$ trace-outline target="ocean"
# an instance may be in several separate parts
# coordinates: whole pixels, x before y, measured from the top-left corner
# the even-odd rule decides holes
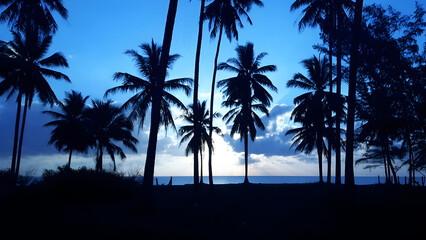
[[[319,182],[319,176],[249,176],[249,181],[254,184],[296,184],[315,183]],[[243,183],[244,179],[244,176],[214,176],[213,180],[215,184],[236,184]],[[363,176],[355,177],[355,185],[364,185],[379,184],[379,177]],[[193,184],[193,176],[172,176],[172,185],[180,185]],[[170,181],[170,176],[161,176],[157,177],[154,177],[154,184],[155,186],[158,179],[158,185],[167,185]],[[408,184],[408,177],[399,177],[400,184],[405,184],[405,180]],[[203,177],[203,183],[209,183],[208,177]],[[385,177],[380,177],[380,183],[385,183]],[[417,182],[422,183],[421,177],[416,177]],[[336,182],[333,176],[331,179],[332,183]],[[342,183],[344,183],[344,177],[342,177]],[[142,181],[142,177],[136,180]],[[324,182],[326,181],[326,177],[324,177]]]

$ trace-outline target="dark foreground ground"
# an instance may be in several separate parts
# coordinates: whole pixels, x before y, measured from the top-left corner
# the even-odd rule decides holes
[[[91,192],[43,186],[13,188],[2,187],[0,191],[0,239],[20,239],[26,237],[33,239],[40,237],[60,239],[100,239],[104,238],[127,239],[426,239],[426,188],[412,188],[405,186],[389,186],[383,185],[357,186],[353,191],[343,187],[314,184],[252,185],[247,186],[241,185],[220,185],[214,187],[214,193],[209,192],[209,186],[202,186],[201,201],[197,206],[193,204],[192,186],[156,187],[155,192],[156,213],[148,214],[143,205],[143,195],[138,188],[121,191],[114,190],[107,193],[95,189]],[[107,186],[102,191],[108,191]]]

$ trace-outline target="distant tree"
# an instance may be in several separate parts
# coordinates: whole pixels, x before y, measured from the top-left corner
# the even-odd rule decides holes
[[[170,107],[172,104],[182,109],[186,109],[185,105],[176,97],[169,92],[171,90],[182,90],[186,95],[190,94],[191,89],[189,85],[193,80],[189,78],[183,78],[168,80],[161,84],[159,83],[158,75],[160,70],[159,65],[163,47],[156,45],[152,40],[151,44],[143,44],[139,47],[142,49],[142,55],[134,50],[129,50],[124,53],[132,57],[135,61],[142,78],[132,75],[128,73],[118,72],[114,74],[114,80],[123,80],[123,84],[119,86],[108,89],[105,94],[105,97],[112,93],[121,92],[130,92],[137,93],[124,103],[121,108],[124,110],[130,109],[129,119],[134,120],[138,120],[140,129],[143,127],[145,116],[151,105],[151,115],[154,110],[154,101],[159,101],[159,109],[160,113],[158,122],[154,122],[151,116],[151,125],[155,123],[155,125],[162,126],[166,128],[170,126],[174,129],[176,129]],[[172,65],[180,56],[179,55],[169,55],[167,69],[171,69]]]
[[[244,139],[245,155],[245,176],[244,183],[248,184],[248,142],[249,134],[252,141],[256,139],[256,126],[263,130],[265,129],[260,117],[255,111],[260,111],[268,116],[270,115],[267,107],[271,105],[272,97],[266,88],[277,91],[271,80],[263,74],[276,71],[276,66],[272,65],[260,66],[261,60],[268,54],[264,52],[256,56],[254,53],[254,48],[252,43],[248,43],[244,46],[237,46],[236,51],[238,57],[229,59],[224,63],[218,65],[218,70],[226,70],[237,74],[237,76],[222,80],[218,82],[218,87],[221,87],[226,99],[221,106],[232,108],[222,118],[226,120],[226,124],[233,123],[230,133],[232,137],[237,132],[240,136],[240,140]]]
[[[45,77],[51,77],[57,80],[64,80],[70,82],[70,79],[64,74],[50,69],[50,67],[68,67],[68,64],[64,56],[60,53],[56,53],[43,59],[52,43],[52,36],[44,36],[37,33],[28,33],[24,38],[21,34],[12,31],[13,41],[10,42],[2,49],[0,59],[0,65],[8,66],[3,71],[2,75],[4,79],[0,84],[0,96],[9,91],[8,99],[17,93],[17,113],[15,125],[15,134],[11,170],[18,175],[19,171],[21,153],[27,110],[30,108],[35,95],[38,95],[39,100],[43,103],[52,105],[58,101],[55,94],[49,85]],[[25,97],[21,129],[18,144],[18,126],[20,123],[21,102],[23,97]]]
[[[329,75],[328,60],[324,57],[323,59],[315,57],[302,61],[303,66],[308,70],[308,76],[298,73],[294,75],[292,79],[287,82],[287,87],[296,87],[309,91],[293,99],[296,106],[290,117],[297,123],[299,123],[303,126],[287,131],[286,135],[294,134],[292,146],[296,146],[296,151],[302,151],[309,155],[315,147],[317,149],[319,165],[319,181],[323,183],[322,164],[322,156],[327,154],[327,148],[323,139],[335,131],[330,127],[326,127],[325,123],[328,117],[327,112],[333,111],[338,112],[343,112],[344,107],[343,105],[344,101],[343,97],[334,93],[324,91],[328,85],[330,80]],[[339,116],[345,116],[343,113]]]
[[[214,93],[216,85],[216,75],[218,68],[218,59],[222,36],[224,30],[227,37],[230,41],[234,38],[238,40],[238,33],[237,26],[243,27],[241,16],[244,16],[250,24],[253,24],[248,14],[253,4],[261,7],[263,6],[263,2],[259,0],[215,0],[206,7],[205,14],[205,20],[209,20],[210,37],[215,38],[218,34],[218,41],[214,63],[211,93],[210,104],[210,126],[209,135],[212,136],[213,132],[213,119]],[[209,148],[209,171],[211,184],[213,184],[212,171],[212,149]]]
[[[112,101],[110,100],[106,101],[94,100],[92,102],[93,107],[86,111],[86,115],[90,121],[89,125],[90,133],[95,140],[96,156],[95,160],[96,164],[95,169],[99,172],[103,172],[103,153],[105,149],[113,162],[113,170],[116,171],[116,166],[115,155],[118,154],[122,160],[126,157],[121,147],[117,146],[113,141],[120,142],[134,152],[138,152],[135,146],[138,142],[138,140],[132,136],[133,126],[133,122],[123,115],[122,109],[112,105]]]
[[[71,166],[71,159],[73,151],[83,153],[87,153],[88,149],[92,143],[92,136],[90,136],[88,126],[88,121],[85,117],[86,103],[88,96],[84,97],[79,93],[73,90],[71,93],[66,93],[66,97],[64,101],[57,104],[62,112],[50,111],[44,111],[43,113],[49,115],[55,119],[55,120],[45,124],[44,126],[50,126],[54,127],[51,133],[51,137],[48,144],[54,144],[57,150],[69,153],[69,158],[67,166],[69,169]]]
[[[68,10],[64,6],[61,0],[0,0],[0,7],[6,7],[0,15],[0,22],[7,22],[10,28],[13,30],[21,32],[36,31],[36,32],[40,31],[44,34],[56,33],[58,26],[53,16],[52,11],[57,12],[62,18],[67,19],[68,17]]]
[[[203,164],[202,157],[205,144],[207,144],[209,148],[213,148],[213,142],[211,138],[208,133],[209,125],[209,111],[206,107],[206,101],[201,102],[203,103],[198,102],[198,112],[199,116],[196,118],[194,114],[194,106],[191,104],[187,110],[182,116],[185,122],[189,123],[191,125],[184,125],[179,128],[179,134],[182,138],[179,145],[189,140],[187,147],[185,149],[185,153],[187,157],[191,151],[194,155],[197,148],[200,153],[200,163],[201,169],[200,183],[203,183]],[[196,138],[195,135],[196,130],[194,126],[198,126],[198,131],[200,134],[200,138]],[[216,134],[221,134],[221,129],[217,127],[213,127]],[[220,117],[220,114],[216,112],[213,115],[215,118]],[[195,123],[196,119],[200,119],[198,123]]]

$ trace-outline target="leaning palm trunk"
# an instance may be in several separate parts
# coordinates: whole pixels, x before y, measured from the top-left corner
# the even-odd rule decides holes
[[[211,95],[210,104],[210,118],[209,127],[210,125],[209,131],[209,135],[212,141],[213,135],[213,128],[214,100],[214,95],[217,70],[218,60],[222,36],[223,28],[223,23],[220,28],[218,43],[214,62],[213,76],[212,83]],[[212,164],[212,150],[213,152],[212,146],[209,146],[209,185],[213,185]]]
[[[333,45],[333,41],[334,21],[334,15],[333,6],[330,6],[329,21],[329,40],[328,45],[329,43],[329,74],[330,72],[329,79],[329,90],[331,94],[333,90],[333,81],[332,83],[333,75],[333,55],[332,51]],[[331,176],[332,146],[332,141],[333,137],[330,131],[327,142],[328,142],[327,167],[327,183],[330,184],[331,182]],[[332,111],[330,110],[328,114],[329,120],[328,125],[331,130],[333,124],[331,119],[332,115]]]
[[[358,66],[359,55],[358,48],[361,30],[363,0],[357,0],[356,4],[354,22],[354,26],[353,37],[351,47],[350,69],[349,78],[348,105],[346,143],[345,173],[345,184],[349,186],[353,186],[355,184],[354,179],[354,138],[354,130],[355,112],[356,90],[356,77]]]
[[[322,146],[323,148],[322,139],[319,138],[317,141],[316,145],[317,149],[318,158],[319,164],[319,182],[322,183],[323,183],[323,179],[322,164],[322,157],[323,151]]]
[[[144,172],[143,186],[148,189],[151,189],[153,185],[154,168],[155,164],[156,150],[157,140],[159,127],[160,117],[160,107],[163,87],[166,75],[168,59],[169,59],[169,54],[172,38],[175,19],[177,8],[178,0],[170,0],[165,30],[162,47],[162,50],[159,67],[158,84],[158,92],[154,96],[152,100],[151,117],[151,125],[148,144],[147,154]]]
[[[71,163],[72,153],[72,149],[70,149],[69,155],[69,159],[67,167],[68,168],[70,169],[71,167]]]
[[[16,163],[16,159],[18,140],[19,131],[20,117],[22,101],[22,94],[20,93],[18,94],[17,103],[17,111],[15,125],[14,139],[13,148],[12,158],[11,167],[11,173],[15,173]]]
[[[27,95],[25,98],[25,102],[23,116],[22,122],[20,135],[19,142],[17,157],[16,164],[16,169],[15,176],[17,177],[19,176],[20,162],[21,160],[22,146],[24,134],[25,125],[26,121],[26,115],[27,115],[29,100]]]
[[[199,22],[198,36],[196,54],[195,60],[194,81],[193,107],[194,117],[194,136],[196,142],[200,142],[200,130],[197,125],[199,123],[198,104],[198,96],[199,78],[199,74],[200,56],[201,52],[202,34],[204,18],[204,14],[205,0],[201,0],[201,4]],[[196,143],[193,150],[194,152],[194,186],[198,181],[198,157],[199,147]],[[201,184],[203,180],[201,176]],[[201,173],[202,176],[202,170]]]

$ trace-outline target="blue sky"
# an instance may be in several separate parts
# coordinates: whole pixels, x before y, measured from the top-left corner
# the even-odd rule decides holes
[[[76,90],[93,99],[103,97],[105,90],[119,84],[112,79],[113,74],[119,71],[138,75],[132,59],[123,52],[129,49],[139,50],[139,45],[153,40],[160,44],[162,40],[168,4],[168,0],[128,0],[124,1],[112,0],[64,0],[65,7],[69,10],[69,20],[63,20],[56,16],[59,27],[49,54],[59,51],[65,55],[69,62],[70,68],[61,70],[71,78],[72,84],[50,79],[51,85],[59,99],[63,99],[65,91]],[[270,118],[262,117],[268,130],[259,133],[258,138],[249,147],[251,161],[249,175],[317,175],[317,164],[315,152],[308,157],[289,148],[291,137],[283,135],[294,124],[288,119],[293,106],[293,98],[301,93],[299,90],[285,88],[286,83],[296,72],[305,73],[299,62],[316,54],[312,46],[319,42],[319,29],[309,29],[299,32],[296,22],[300,17],[300,11],[289,12],[291,1],[273,0],[264,0],[264,8],[254,7],[250,13],[253,25],[244,20],[244,28],[239,30],[239,40],[230,42],[224,37],[219,58],[220,63],[234,56],[236,44],[254,43],[255,53],[268,52],[262,63],[277,65],[278,71],[267,75],[278,88],[278,93],[272,93],[274,100]],[[44,169],[66,164],[67,156],[56,151],[53,146],[47,146],[50,129],[41,127],[50,118],[39,113],[47,108],[35,102],[29,113],[23,148],[22,170],[40,173]],[[180,0],[176,18],[171,53],[176,53],[181,55],[170,73],[170,78],[183,77],[193,77],[193,73],[198,24],[199,1]],[[179,139],[173,131],[160,133],[156,172],[157,176],[182,175],[191,175],[192,169],[191,157],[184,157],[184,146],[179,148]],[[213,166],[215,175],[243,175],[243,147],[239,139],[233,139],[226,132],[226,125],[219,119],[216,124],[225,130],[224,138],[215,135],[216,150]],[[9,167],[16,105],[11,99],[8,103],[3,96],[0,100],[0,131],[3,135],[0,141],[0,168]],[[200,74],[200,100],[209,100],[214,56],[218,39],[210,39],[207,22],[204,26]],[[141,142],[138,146],[139,154],[132,154],[129,150],[127,160],[119,163],[119,170],[126,172],[143,169],[145,158],[148,124],[143,129],[135,132]],[[377,1],[365,0],[364,4],[378,3],[391,6],[404,13],[414,12],[415,0],[383,0]],[[87,155],[75,155],[73,162],[75,167],[83,165],[94,166],[92,153]],[[379,169],[369,172],[358,166],[354,172],[358,175],[373,175],[382,174],[383,170]],[[224,114],[227,110],[220,107],[222,99],[219,89],[216,89],[215,110]],[[109,97],[119,104],[124,102],[131,94],[117,94]],[[4,24],[0,26],[1,40],[10,40],[7,26]],[[180,93],[176,94],[186,105],[193,99]],[[218,80],[231,76],[225,72],[219,71],[217,76]],[[176,118],[181,114],[177,109],[173,109]],[[104,163],[107,167],[110,161],[107,157]],[[177,125],[181,124],[181,119],[177,119]]]

